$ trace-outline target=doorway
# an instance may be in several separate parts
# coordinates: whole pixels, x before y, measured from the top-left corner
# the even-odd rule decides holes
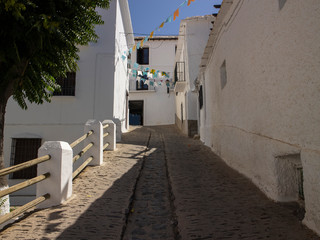
[[[143,113],[144,101],[142,100],[131,100],[133,101],[129,101],[129,125],[139,125],[143,126]]]

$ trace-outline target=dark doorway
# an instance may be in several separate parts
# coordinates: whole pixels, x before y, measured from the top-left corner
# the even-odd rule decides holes
[[[129,124],[132,125],[143,125],[143,100],[136,100],[132,101],[129,101]]]

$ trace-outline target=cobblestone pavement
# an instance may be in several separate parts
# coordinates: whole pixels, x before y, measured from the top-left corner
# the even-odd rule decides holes
[[[311,240],[320,239],[311,231],[303,226],[298,219],[299,212],[296,204],[283,204],[275,203],[267,198],[247,179],[235,171],[226,166],[223,161],[197,140],[190,139],[178,133],[174,126],[133,128],[131,132],[124,134],[122,143],[117,144],[118,150],[114,152],[105,152],[104,157],[104,164],[99,167],[89,167],[74,181],[74,195],[67,203],[53,208],[30,212],[27,217],[15,223],[0,233],[0,239],[86,239],[131,240],[154,239],[171,240],[230,239]]]
[[[170,203],[170,196],[168,179],[166,169],[166,165],[164,153],[164,145],[160,133],[150,130],[150,141],[148,145],[148,151],[144,159],[141,175],[138,180],[134,198],[132,203],[131,212],[128,218],[128,223],[125,230],[124,240],[128,240],[169,239],[175,239],[174,235],[172,210]]]

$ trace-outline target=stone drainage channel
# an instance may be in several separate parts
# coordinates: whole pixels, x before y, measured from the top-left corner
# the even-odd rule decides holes
[[[173,204],[174,199],[168,174],[167,162],[163,137],[161,133],[151,131],[149,137],[141,166],[140,172],[136,180],[135,186],[126,218],[126,223],[123,229],[121,237],[122,240],[165,239],[181,239],[178,232],[174,203]]]

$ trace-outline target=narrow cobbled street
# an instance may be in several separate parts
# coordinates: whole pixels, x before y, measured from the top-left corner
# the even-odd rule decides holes
[[[157,127],[142,127],[132,128],[130,132],[123,135],[122,142],[118,144],[116,152],[104,152],[104,165],[97,167],[89,167],[75,180],[73,197],[65,204],[53,208],[28,212],[26,217],[18,221],[0,232],[0,239],[73,239],[146,240],[160,239],[165,240],[236,239],[305,240],[315,240],[320,238],[300,223],[303,213],[295,203],[276,203],[270,200],[253,185],[249,180],[230,168],[208,148],[203,145],[199,140],[188,138],[178,132],[175,126],[159,126]]]

